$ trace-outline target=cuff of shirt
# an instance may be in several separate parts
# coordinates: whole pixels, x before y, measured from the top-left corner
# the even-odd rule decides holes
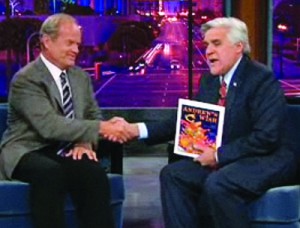
[[[139,132],[139,139],[144,139],[148,138],[148,131],[146,126],[145,123],[137,123],[138,128]]]
[[[216,164],[217,163],[219,163],[218,154],[218,150],[217,150],[214,155],[215,155]]]

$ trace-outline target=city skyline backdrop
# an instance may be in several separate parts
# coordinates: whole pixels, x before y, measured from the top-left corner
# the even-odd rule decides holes
[[[34,12],[36,7],[39,5],[45,5],[50,7],[50,13],[54,13],[59,12],[59,8],[63,3],[76,4],[80,6],[89,7],[95,11],[98,14],[102,15],[109,10],[116,9],[117,12],[122,15],[128,15],[136,13],[136,10],[142,10],[146,11],[150,13],[154,11],[159,12],[163,12],[170,15],[178,13],[182,11],[187,10],[188,6],[189,0],[50,0],[41,2],[41,0],[10,0],[18,3],[16,9],[22,12],[27,11],[25,10]],[[223,9],[223,0],[193,0],[193,9],[194,11],[206,9],[210,9],[214,11],[217,9]],[[0,5],[6,6],[5,5],[6,0],[0,0]]]

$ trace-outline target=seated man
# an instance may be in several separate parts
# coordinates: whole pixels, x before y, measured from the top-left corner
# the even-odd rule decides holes
[[[162,205],[165,224],[165,228],[196,228],[203,227],[203,222],[198,218],[201,213],[199,202],[203,196],[207,201],[209,210],[214,224],[208,227],[227,228],[250,228],[250,223],[247,213],[249,203],[261,195],[270,188],[285,184],[295,175],[295,161],[293,153],[284,145],[282,138],[282,129],[286,112],[286,104],[282,89],[270,69],[263,65],[251,60],[249,56],[250,50],[247,28],[245,23],[235,18],[217,18],[202,25],[202,30],[206,47],[206,57],[209,63],[210,73],[201,77],[199,94],[194,99],[198,101],[225,106],[225,115],[222,145],[216,150],[210,147],[201,146],[197,149],[203,152],[195,159],[186,159],[170,164],[163,168],[160,176]],[[172,118],[162,123],[131,124],[131,129],[134,135],[144,138],[151,144],[174,139],[176,118]]]
[[[125,122],[116,123],[117,118],[109,121],[103,121],[96,101],[93,96],[92,85],[88,75],[82,70],[75,66],[75,60],[78,54],[81,41],[81,29],[73,17],[65,14],[57,14],[49,17],[44,21],[40,30],[41,42],[41,54],[37,59],[16,73],[12,81],[9,96],[8,126],[1,143],[0,166],[2,178],[15,179],[26,182],[31,183],[31,205],[34,226],[40,228],[60,228],[65,227],[63,210],[66,193],[70,193],[76,207],[80,227],[101,227],[110,228],[114,227],[110,205],[110,192],[108,180],[105,172],[99,165],[97,156],[93,149],[101,135],[114,135],[117,141],[122,142],[126,134],[125,130],[126,126]]]

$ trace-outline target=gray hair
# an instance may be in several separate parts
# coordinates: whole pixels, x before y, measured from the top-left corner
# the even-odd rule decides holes
[[[57,13],[59,14],[55,14],[48,17],[43,23],[40,30],[40,37],[47,35],[52,39],[56,39],[58,35],[60,24],[63,22],[72,22],[76,24],[78,24],[75,18],[67,14],[61,13]]]
[[[249,42],[248,31],[246,24],[242,21],[236,18],[232,17],[222,17],[220,18],[216,18],[210,21],[209,21],[201,26],[201,30],[202,34],[204,34],[209,30],[213,28],[220,28],[220,27],[229,29],[228,38],[231,42],[235,44],[241,42],[244,46],[244,50],[242,51],[246,54],[249,54],[251,50]]]

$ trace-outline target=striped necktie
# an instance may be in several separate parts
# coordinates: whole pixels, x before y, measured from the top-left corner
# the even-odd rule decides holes
[[[67,76],[65,72],[62,72],[60,76],[60,80],[61,82],[63,99],[62,100],[64,116],[67,118],[74,119],[74,112],[73,107],[72,96],[70,87],[69,83],[67,79]],[[72,143],[61,143],[59,151],[57,153],[58,155],[63,156],[67,153],[72,145]]]
[[[63,109],[65,117],[72,119],[74,118],[74,112],[72,98],[71,89],[69,83],[67,79],[67,76],[65,72],[62,72],[60,76],[61,83],[62,87],[62,92],[63,98],[62,102],[63,106]]]
[[[219,91],[219,96],[218,105],[223,106],[227,105],[226,104],[227,87],[226,83],[223,76],[222,78],[221,76],[221,85]]]

